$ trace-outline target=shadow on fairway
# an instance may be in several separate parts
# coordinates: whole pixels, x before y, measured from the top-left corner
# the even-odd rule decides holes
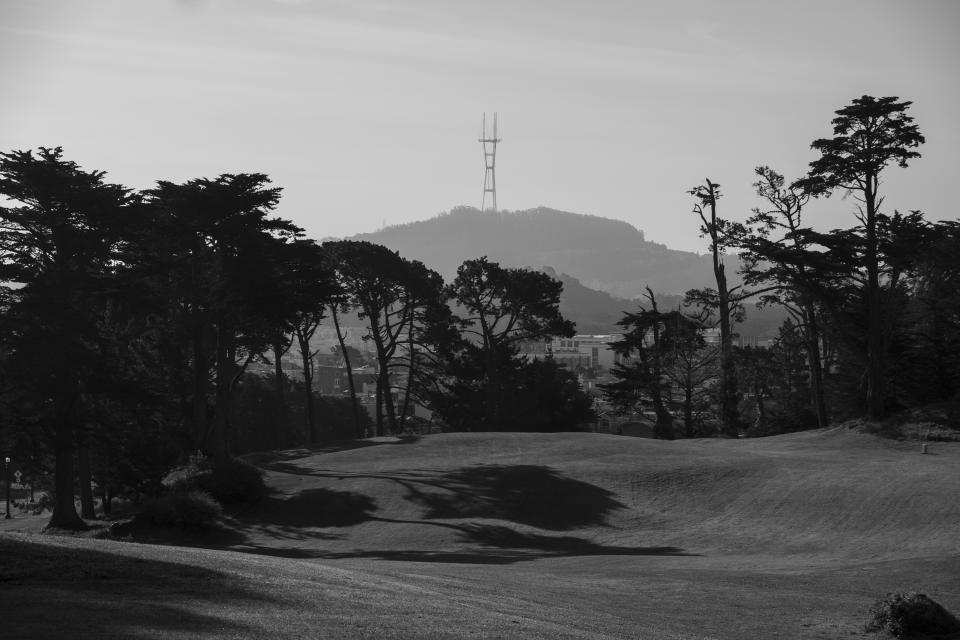
[[[461,521],[476,518],[500,519],[521,525],[556,530],[592,525],[604,525],[607,513],[622,507],[607,491],[592,485],[560,476],[549,468],[532,466],[495,467],[478,466],[445,473],[394,474],[389,476],[350,476],[389,480],[400,483],[408,490],[407,498],[427,507],[423,519],[396,519],[375,515],[376,502],[365,494],[321,488],[307,490],[289,498],[270,497],[264,500],[243,519],[248,527],[259,529],[258,533],[234,547],[238,551],[283,557],[332,559],[365,558],[405,561],[493,564],[506,564],[543,558],[598,555],[692,555],[677,547],[628,547],[603,545],[583,538],[518,531],[512,527]],[[325,540],[336,536],[313,528],[348,527],[368,521],[395,524],[446,528],[456,532],[458,540],[469,548],[452,551],[405,549],[329,551],[321,547],[284,546],[284,541]],[[265,535],[273,539],[277,544],[262,542]]]
[[[518,532],[505,527],[476,525],[460,526],[422,521],[408,523],[451,527],[463,532],[463,542],[480,543],[480,548],[450,551],[444,550],[361,550],[346,552],[332,552],[321,549],[287,548],[257,545],[247,545],[241,551],[264,555],[305,559],[325,559],[329,560],[365,558],[394,561],[440,563],[485,564],[502,565],[548,558],[615,555],[626,556],[695,556],[700,554],[687,553],[681,548],[669,546],[645,547],[627,547],[603,545],[579,538],[566,536],[558,537]]]
[[[369,520],[376,509],[376,502],[368,496],[355,492],[330,490],[325,488],[307,489],[289,498],[270,496],[259,501],[256,506],[252,516],[245,516],[244,521],[254,519],[259,523],[284,527],[349,527]]]
[[[175,563],[141,559],[92,550],[35,543],[0,537],[0,585],[4,606],[3,625],[4,637],[77,637],[124,638],[144,635],[201,635],[227,630],[244,636],[254,630],[231,619],[200,612],[228,607],[244,608],[264,604],[271,600],[245,588],[240,581],[213,570]]]
[[[503,520],[550,530],[566,530],[593,525],[604,525],[609,514],[624,507],[609,490],[564,476],[549,467],[534,465],[478,465],[450,471],[422,471],[379,474],[355,474],[347,472],[316,471],[290,463],[279,462],[267,466],[273,470],[292,474],[335,479],[372,479],[394,482],[407,489],[406,499],[425,507],[424,519],[486,518]],[[352,513],[370,514],[371,510],[354,494],[345,507]],[[340,508],[332,495],[343,492],[327,492],[326,496],[318,493],[317,498],[329,498],[334,509]],[[315,509],[323,509],[323,499],[317,499]],[[364,519],[357,514],[358,522]]]
[[[473,518],[499,519],[549,530],[566,530],[584,526],[605,524],[607,515],[623,507],[612,492],[588,483],[565,477],[548,467],[532,465],[482,465],[465,468],[442,474],[430,486],[440,491],[426,491],[414,482],[408,485],[408,498],[423,505],[427,510],[424,517],[428,519]]]
[[[399,484],[405,491],[404,498],[420,507],[420,518],[399,519],[377,514],[377,503],[371,496],[353,491],[339,491],[321,487],[304,490],[289,497],[276,495],[265,498],[237,519],[249,535],[232,547],[237,551],[286,557],[331,559],[364,558],[405,561],[505,564],[542,558],[599,555],[692,555],[677,547],[628,547],[603,545],[584,538],[518,530],[514,526],[495,525],[475,520],[498,520],[520,527],[551,531],[565,531],[607,525],[607,515],[624,507],[613,493],[595,485],[563,476],[550,467],[531,465],[478,465],[447,471],[430,470],[376,474],[321,471],[303,468],[285,461],[269,465],[277,471],[320,478],[375,480]],[[358,549],[347,551],[324,550],[322,541],[345,537],[329,529],[352,527],[369,521],[397,525],[439,527],[454,531],[463,549],[447,550],[425,549]],[[303,541],[317,541],[314,547],[304,547]]]
[[[701,555],[686,552],[681,548],[669,546],[643,547],[627,547],[611,545],[604,545],[573,536],[555,536],[519,531],[504,526],[469,524],[463,526],[463,541],[496,548],[525,550],[537,554],[542,557],[609,555],[641,556],[645,555],[668,556],[694,556]]]

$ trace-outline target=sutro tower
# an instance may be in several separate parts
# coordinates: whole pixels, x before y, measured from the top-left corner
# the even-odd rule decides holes
[[[487,133],[485,112],[483,116],[482,131],[481,137],[477,140],[483,144],[484,159],[486,168],[485,173],[483,196],[481,207],[481,211],[486,210],[486,199],[487,193],[490,193],[492,198],[492,212],[497,213],[496,181],[495,176],[495,165],[497,143],[502,140],[498,137],[497,118],[497,114],[495,111],[493,121],[493,126],[492,137],[488,137]]]

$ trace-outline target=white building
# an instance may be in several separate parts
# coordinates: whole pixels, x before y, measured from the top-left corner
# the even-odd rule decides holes
[[[572,370],[578,367],[598,368],[602,370],[610,370],[618,360],[610,345],[620,340],[622,335],[616,334],[605,334],[603,335],[577,335],[570,338],[554,338],[549,342],[531,343],[524,346],[523,353],[532,358],[552,357],[556,362],[565,364]]]

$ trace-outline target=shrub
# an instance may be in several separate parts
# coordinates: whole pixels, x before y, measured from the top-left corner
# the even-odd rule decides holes
[[[221,505],[209,494],[203,491],[193,490],[184,491],[179,490],[167,492],[148,504],[138,518],[158,525],[209,528],[216,526],[222,518],[223,514]]]
[[[171,491],[181,491],[200,490],[208,493],[223,504],[234,504],[256,500],[264,495],[266,488],[260,469],[244,460],[234,458],[219,462],[198,454],[190,457],[187,463],[173,469],[164,476],[162,483],[165,488]]]
[[[866,626],[867,631],[875,632],[884,631],[899,639],[908,638],[915,634],[951,634],[960,632],[960,621],[927,596],[920,593],[906,593],[898,592],[889,594],[874,604],[870,611],[872,620]]]
[[[201,476],[199,487],[207,491],[224,504],[234,504],[253,501],[258,499],[266,493],[266,486],[264,482],[262,471],[257,467],[241,459],[233,458],[220,462],[212,462],[209,474]]]
[[[202,454],[198,453],[189,458],[186,464],[172,468],[162,479],[161,484],[165,490],[172,491],[187,491],[199,488],[199,477],[210,472],[205,458]]]

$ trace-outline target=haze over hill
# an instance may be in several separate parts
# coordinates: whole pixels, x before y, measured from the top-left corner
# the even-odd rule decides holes
[[[484,212],[468,207],[459,207],[428,220],[387,227],[375,232],[355,235],[351,239],[375,242],[395,250],[405,257],[422,261],[450,280],[463,260],[484,255],[506,266],[539,268],[548,266],[577,278],[585,286],[626,298],[639,297],[648,284],[656,293],[679,294],[691,289],[713,285],[709,257],[690,252],[673,250],[664,245],[646,240],[642,231],[623,221],[556,210],[544,207],[521,211]]]

